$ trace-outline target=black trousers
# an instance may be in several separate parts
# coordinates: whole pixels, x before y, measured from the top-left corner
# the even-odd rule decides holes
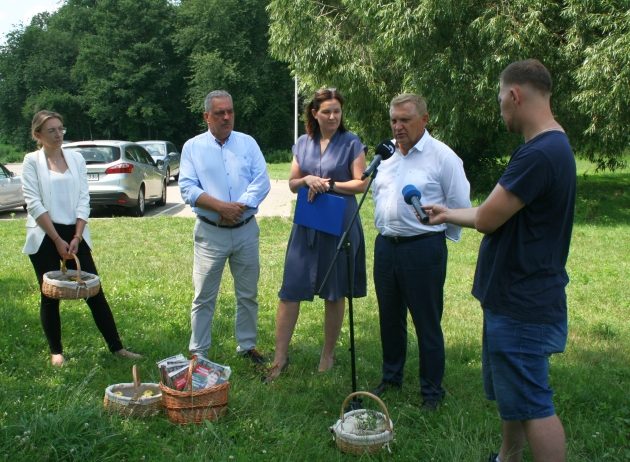
[[[376,237],[374,259],[374,279],[379,308],[380,329],[383,359],[382,380],[402,385],[407,348],[407,309],[410,313],[415,327],[419,350],[420,391],[424,400],[441,400],[445,394],[442,384],[445,367],[445,350],[441,321],[443,310],[443,288],[446,274],[447,252],[444,233],[437,233],[413,241],[393,242],[380,235]]]
[[[96,324],[112,353],[123,348],[116,326],[113,315],[103,292],[102,287],[96,295],[86,300]],[[40,317],[43,329],[48,342],[51,354],[63,354],[61,335],[60,300],[47,297],[42,292],[40,304]],[[59,269],[61,259],[52,240],[46,235],[37,253],[29,255],[38,279],[41,291],[44,273]],[[82,240],[77,253],[83,271],[98,274],[88,245]],[[70,242],[75,232],[75,226],[55,224],[55,228],[59,234],[66,242]],[[68,269],[77,269],[74,260],[67,260]]]

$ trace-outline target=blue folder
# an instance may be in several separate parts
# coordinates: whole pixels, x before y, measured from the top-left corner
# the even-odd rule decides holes
[[[340,196],[326,193],[316,195],[313,202],[308,202],[308,188],[304,187],[298,191],[297,202],[294,217],[294,223],[326,233],[339,236],[343,233],[343,223],[345,214],[346,202],[345,198]]]

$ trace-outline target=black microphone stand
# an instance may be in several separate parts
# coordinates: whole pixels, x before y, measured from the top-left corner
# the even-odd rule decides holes
[[[376,167],[371,174],[369,182],[348,225],[341,236],[334,256],[328,268],[318,292],[321,293],[335,265],[342,248],[345,251],[347,264],[348,292],[347,292],[350,335],[351,369],[352,377],[352,392],[357,392],[356,373],[356,360],[354,336],[353,308],[354,288],[354,259],[352,253],[352,245],[348,237],[354,223],[358,215],[374,179],[377,173]],[[362,408],[361,399],[355,396],[347,406],[346,411],[350,410],[354,410]]]

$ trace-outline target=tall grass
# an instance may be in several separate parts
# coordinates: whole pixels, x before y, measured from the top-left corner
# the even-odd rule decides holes
[[[323,302],[304,303],[290,352],[291,364],[287,373],[271,385],[264,385],[250,364],[235,355],[233,285],[229,271],[225,271],[214,324],[211,358],[234,368],[227,415],[216,423],[179,427],[162,416],[143,420],[106,415],[101,408],[106,385],[131,381],[131,363],[110,355],[83,301],[62,301],[63,340],[68,364],[60,369],[52,368],[39,320],[39,298],[34,273],[27,257],[20,253],[24,238],[24,219],[0,220],[0,333],[0,458],[7,460],[135,461],[140,460],[330,461],[351,459],[338,452],[327,429],[338,419],[342,401],[351,392],[348,324],[344,325],[333,371],[322,374],[316,372],[322,340]],[[567,288],[570,314],[570,335],[566,353],[552,358],[551,381],[557,393],[555,402],[566,429],[570,461],[622,461],[630,459],[630,261],[630,173],[596,174],[581,168],[575,228],[568,266],[571,282]],[[417,342],[411,330],[403,390],[384,397],[396,431],[393,453],[355,458],[363,460],[481,461],[500,444],[499,422],[494,405],[483,399],[480,372],[480,307],[470,294],[480,235],[465,229],[461,243],[450,244],[444,320],[447,362],[445,383],[448,393],[443,407],[435,414],[420,413]],[[105,218],[91,220],[95,258],[125,346],[146,356],[138,364],[143,381],[159,381],[155,360],[187,350],[192,286],[191,279],[193,218],[154,218]],[[274,318],[290,220],[279,218],[260,218],[262,267],[259,295],[259,349],[271,355],[274,343]],[[368,296],[354,301],[358,388],[368,390],[380,381],[380,347],[376,298],[370,281]],[[375,233],[370,199],[361,211],[366,237],[369,274],[372,267],[372,247]]]

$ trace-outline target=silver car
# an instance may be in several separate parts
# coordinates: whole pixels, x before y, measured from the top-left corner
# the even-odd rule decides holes
[[[144,148],[134,142],[107,140],[86,141],[63,144],[63,151],[77,151],[84,157],[87,167],[88,181],[91,207],[106,206],[124,207],[135,216],[143,216],[145,212],[145,204],[153,202],[159,206],[166,204],[167,182],[164,170],[160,168]]]
[[[23,194],[22,187],[21,177],[8,169],[2,164],[0,164],[0,211],[10,210],[15,208],[22,207],[26,210],[26,205]]]
[[[154,140],[149,140],[147,141],[138,141],[137,143],[145,148],[156,162],[158,165],[162,167],[162,162],[165,170],[167,179],[174,178],[177,182],[179,175],[181,154],[173,143],[168,141]]]

